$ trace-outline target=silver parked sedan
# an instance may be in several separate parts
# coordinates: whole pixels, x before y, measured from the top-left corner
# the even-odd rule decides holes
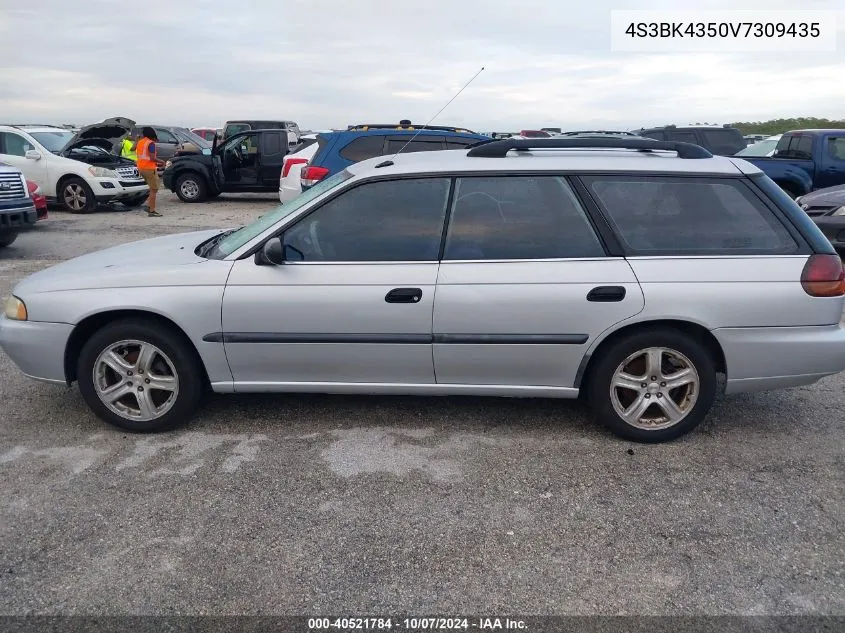
[[[714,157],[695,145],[640,139],[500,139],[466,150],[410,154],[369,160],[329,177],[282,207],[237,230],[189,233],[131,243],[74,259],[28,277],[13,290],[0,325],[0,344],[27,376],[61,384],[77,381],[87,403],[104,420],[133,431],[157,431],[186,421],[199,405],[202,392],[321,392],[588,398],[597,418],[621,436],[640,441],[665,441],[691,430],[705,417],[715,398],[718,374],[725,374],[728,393],[804,385],[845,369],[845,331],[841,326],[845,273],[829,242],[799,208],[757,168],[737,158]]]

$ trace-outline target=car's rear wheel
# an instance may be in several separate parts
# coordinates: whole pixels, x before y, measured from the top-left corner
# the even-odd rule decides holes
[[[177,333],[152,321],[132,319],[114,322],[97,331],[83,346],[78,361],[77,376],[81,393],[89,406],[101,419],[126,430],[138,432],[153,432],[166,430],[185,421],[193,415],[198,407],[204,390],[204,372],[193,348]]]
[[[204,201],[207,196],[208,187],[203,177],[195,173],[186,173],[177,177],[175,184],[175,191],[180,200],[184,202],[191,203]]]
[[[88,213],[92,212],[96,209],[97,203],[92,190],[85,181],[79,178],[70,178],[62,182],[59,199],[64,209],[71,213]]]
[[[591,370],[587,387],[590,404],[596,418],[621,438],[642,442],[659,442],[674,439],[694,429],[705,417],[711,408],[716,395],[716,366],[707,348],[694,338],[677,330],[667,328],[641,331],[611,344],[596,360],[596,366]]]
[[[16,231],[12,231],[0,234],[0,247],[6,247],[11,245],[17,238],[20,232]]]

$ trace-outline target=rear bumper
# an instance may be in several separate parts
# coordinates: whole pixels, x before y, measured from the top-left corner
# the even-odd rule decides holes
[[[279,191],[279,198],[282,203],[288,202],[292,200],[302,193],[302,188],[298,184],[294,187],[283,182],[280,184]]]
[[[72,324],[8,320],[5,316],[0,315],[0,346],[25,375],[38,380],[55,383],[66,384],[64,365],[64,355],[68,340],[73,329]]]
[[[838,249],[845,249],[845,216],[821,216],[812,218],[815,223],[834,246]]]
[[[827,326],[747,328],[719,328],[712,332],[720,344],[725,356],[727,371],[726,394],[775,389],[811,384],[826,376],[845,371],[845,328],[840,324]]]

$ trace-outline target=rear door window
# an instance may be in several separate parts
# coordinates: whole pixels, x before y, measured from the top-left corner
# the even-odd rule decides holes
[[[340,151],[340,156],[347,160],[357,162],[378,156],[383,155],[385,137],[378,135],[360,136],[353,140]]]
[[[748,145],[736,129],[722,129],[704,129],[700,130],[705,146],[709,148],[715,154],[730,156],[743,149]]]
[[[497,260],[602,257],[604,250],[583,209],[564,178],[553,176],[495,176],[458,178],[457,182],[443,260]]]
[[[781,222],[744,182],[737,179],[689,178],[646,176],[597,176],[582,178],[603,208],[630,255],[757,254],[789,254],[797,252],[798,246]]]
[[[262,135],[263,150],[262,150],[265,155],[271,155],[281,153],[282,151],[281,133],[268,132]]]
[[[672,141],[683,142],[690,143],[698,145],[699,142],[694,132],[686,131],[676,131],[672,130],[670,137]]]
[[[827,142],[827,149],[829,157],[839,161],[845,161],[845,137],[828,137]]]

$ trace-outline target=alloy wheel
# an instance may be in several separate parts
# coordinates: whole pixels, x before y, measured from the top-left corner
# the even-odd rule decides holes
[[[64,201],[67,207],[75,211],[79,211],[85,208],[87,203],[87,197],[84,189],[80,184],[72,183],[66,186],[64,190]]]
[[[97,396],[108,409],[127,420],[148,421],[161,417],[169,411],[176,402],[179,392],[179,378],[172,361],[161,349],[147,342],[136,340],[123,340],[108,346],[98,355],[93,368],[93,381]]]
[[[695,406],[700,390],[700,377],[693,363],[683,354],[673,349],[662,347],[650,347],[633,353],[620,363],[613,375],[610,388],[610,398],[616,413],[630,425],[644,430],[658,430],[668,428],[681,422]]]

